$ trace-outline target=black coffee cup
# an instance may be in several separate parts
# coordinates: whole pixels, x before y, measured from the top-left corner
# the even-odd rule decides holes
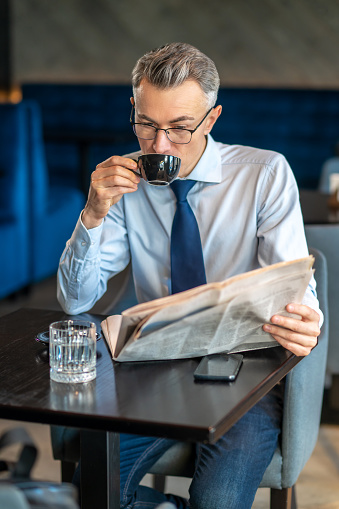
[[[138,167],[143,179],[151,185],[162,186],[170,184],[178,175],[180,170],[181,159],[175,156],[163,154],[157,154],[154,153],[150,154],[144,154],[138,157]]]

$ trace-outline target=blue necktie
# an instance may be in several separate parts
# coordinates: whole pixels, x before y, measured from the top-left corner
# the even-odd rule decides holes
[[[197,222],[193,212],[187,200],[187,195],[190,189],[194,186],[196,182],[192,180],[176,180],[171,183],[171,187],[177,199],[177,208],[173,222],[171,236],[171,270],[172,294],[187,290],[206,283],[206,277],[200,235]]]

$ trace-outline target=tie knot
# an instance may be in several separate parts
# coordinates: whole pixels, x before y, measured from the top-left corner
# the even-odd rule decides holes
[[[187,195],[190,189],[195,185],[196,181],[192,180],[182,180],[176,179],[171,183],[171,187],[176,197],[178,202],[181,202],[186,200],[187,199]]]

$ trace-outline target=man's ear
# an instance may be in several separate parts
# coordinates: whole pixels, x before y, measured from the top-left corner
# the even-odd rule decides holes
[[[219,105],[215,107],[209,116],[207,120],[204,132],[205,136],[206,135],[211,131],[215,123],[220,115],[222,111],[222,107],[223,106]]]
[[[131,97],[130,100],[131,103],[134,107],[135,105],[134,97]]]

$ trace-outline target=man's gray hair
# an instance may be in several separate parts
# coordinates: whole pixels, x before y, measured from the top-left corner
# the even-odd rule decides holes
[[[132,83],[134,95],[144,77],[151,84],[159,88],[164,89],[178,86],[187,80],[194,80],[199,84],[207,99],[207,107],[210,108],[215,105],[217,98],[220,81],[217,69],[213,61],[203,53],[193,46],[185,43],[171,43],[147,53],[138,60],[132,72]]]

